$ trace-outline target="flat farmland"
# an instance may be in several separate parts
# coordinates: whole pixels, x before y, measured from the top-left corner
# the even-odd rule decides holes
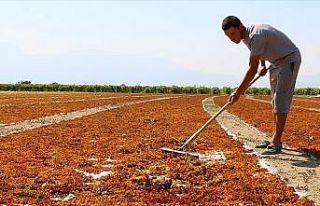
[[[160,95],[148,94],[129,94],[107,93],[35,93],[30,93],[16,92],[5,93],[0,93],[1,97],[0,104],[0,124],[9,124],[23,121],[24,120],[32,119],[55,114],[58,113],[64,113],[110,104],[120,103],[130,101],[155,98],[155,97]],[[168,95],[161,95],[162,96],[170,96]]]
[[[78,106],[69,106],[74,104],[73,100],[100,98],[89,95],[82,96],[76,93],[60,95],[68,109],[47,112],[42,115],[51,115],[57,112],[67,112],[94,107],[104,104],[115,104],[125,102],[137,102],[93,114],[5,136],[0,139],[1,148],[0,155],[0,204],[7,205],[23,204],[34,205],[315,205],[313,201],[298,194],[294,187],[287,184],[281,176],[262,167],[258,156],[254,155],[214,120],[190,147],[189,151],[200,153],[202,158],[193,158],[186,155],[180,156],[161,152],[160,147],[177,148],[209,119],[210,115],[204,108],[204,100],[210,100],[211,95],[144,95],[134,94],[127,97],[117,94],[103,97],[120,97],[115,99],[105,100],[80,101]],[[270,131],[269,119],[270,105],[265,103],[242,98],[238,105],[233,105],[228,111],[263,131]],[[297,108],[295,119],[289,119],[289,128],[297,128],[301,130],[308,125],[306,130],[317,146],[319,139],[318,134],[309,123],[303,124],[303,117],[297,124],[297,119],[304,115],[316,119],[318,113]],[[294,141],[293,137],[286,137],[287,144],[304,145],[306,140]],[[214,97],[214,103],[220,106],[225,103],[227,97]],[[317,147],[310,144],[306,148],[317,150]],[[30,115],[23,118],[36,118],[40,115]],[[300,135],[299,130],[289,135]],[[254,111],[261,111],[261,115],[255,115]],[[44,102],[50,97],[43,97]],[[53,102],[43,103],[49,105]]]

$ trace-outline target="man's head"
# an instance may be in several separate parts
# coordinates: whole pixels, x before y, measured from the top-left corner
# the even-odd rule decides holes
[[[234,16],[229,16],[225,18],[222,23],[222,29],[223,29],[225,34],[229,37],[230,40],[237,44],[240,43],[241,39],[244,39],[245,35],[245,28],[241,22],[240,19]]]

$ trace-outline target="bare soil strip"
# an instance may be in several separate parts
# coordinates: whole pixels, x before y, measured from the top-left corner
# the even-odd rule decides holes
[[[89,93],[83,92],[85,93],[77,92],[2,92],[0,91],[1,100],[0,101],[2,103],[13,101],[17,102],[21,101],[36,100],[48,100],[67,99],[71,97],[73,99],[93,97],[107,97],[114,96],[131,95],[127,93],[98,93]]]
[[[296,96],[296,98],[303,99],[307,99],[320,100],[320,95],[315,95],[317,96],[311,95],[313,96],[302,96],[298,95],[300,96]]]
[[[223,112],[217,119],[218,123],[235,139],[239,140],[247,150],[249,154],[256,155],[259,159],[260,166],[268,169],[270,173],[278,174],[286,184],[295,188],[296,192],[299,196],[304,197],[315,202],[316,205],[320,205],[320,161],[314,157],[308,155],[294,148],[290,148],[286,146],[282,153],[277,155],[262,155],[263,149],[256,149],[254,146],[263,140],[270,139],[265,133],[263,133],[254,127],[246,123],[237,117],[227,112]],[[214,98],[207,98],[203,103],[205,110],[212,115],[220,108],[213,103]]]
[[[3,137],[8,135],[25,131],[49,125],[58,123],[62,121],[66,121],[75,119],[105,111],[131,105],[144,103],[169,99],[180,98],[178,97],[160,97],[162,98],[157,98],[153,99],[136,101],[122,103],[116,104],[110,104],[92,108],[66,113],[62,113],[35,119],[27,120],[20,122],[16,124],[6,125],[4,124],[0,125],[0,137]]]
[[[121,96],[114,96],[95,98],[89,98],[83,97],[79,99],[74,99],[73,96],[69,97],[73,99],[52,99],[48,101],[48,99],[45,100],[47,101],[37,102],[28,102],[28,100],[23,100],[26,102],[20,103],[19,102],[19,106],[30,106],[34,105],[36,106],[46,104],[68,103],[76,102],[95,101],[101,100],[114,99],[128,97],[137,97],[137,98],[141,97],[146,97],[151,96],[149,97],[164,96],[162,95],[123,95]],[[0,104],[0,107],[10,107],[15,106],[18,104],[16,103],[8,103],[6,104]],[[38,98],[33,98],[36,99]],[[40,100],[39,98],[38,100]]]
[[[110,104],[141,100],[152,99],[157,98],[152,96],[138,97],[132,97],[128,96],[128,97],[123,96],[116,99],[112,98],[113,99],[98,100],[79,102],[72,102],[53,104],[49,102],[46,104],[36,104],[32,106],[25,106],[17,104],[11,107],[0,107],[0,112],[1,114],[0,119],[0,123],[4,124],[8,124],[21,122],[26,120],[35,119],[42,117],[54,115],[54,114],[72,112],[82,110],[84,109],[97,107]],[[70,95],[69,100],[72,99],[72,95]],[[176,96],[175,94],[170,96]],[[166,97],[165,95],[160,97]],[[37,103],[36,99],[34,102]]]
[[[311,96],[308,98],[319,99],[320,99],[320,95],[316,95],[318,96]]]
[[[294,95],[293,97],[293,101],[300,102],[305,102],[309,103],[310,102],[319,104],[320,103],[319,98],[318,100],[316,96],[314,97],[306,97]],[[271,96],[269,95],[256,95],[252,96],[253,98],[258,99],[267,100],[271,101]]]
[[[128,96],[116,96],[114,97],[93,98],[84,98],[80,99],[62,100],[57,100],[37,102],[29,102],[19,103],[19,106],[30,106],[35,105],[50,104],[63,103],[78,102],[91,101],[100,100],[113,99],[125,97],[130,97]],[[7,107],[14,106],[17,104],[15,103],[10,103],[8,104],[0,104],[0,107]],[[130,96],[133,97],[144,97],[142,96]],[[26,99],[25,101],[27,101]]]
[[[307,102],[318,103],[319,104],[320,103],[319,100],[313,99],[316,97],[312,98],[313,97],[305,98],[300,98],[294,97],[293,100],[296,101],[303,102]]]
[[[245,98],[251,100],[263,103],[271,104],[271,102],[266,100],[258,99],[255,98],[250,96],[246,96]],[[306,110],[311,111],[320,112],[320,109],[312,108],[308,108],[300,106],[292,106],[293,108],[297,108]]]

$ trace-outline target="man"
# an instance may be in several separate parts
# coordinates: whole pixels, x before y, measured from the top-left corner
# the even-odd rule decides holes
[[[233,16],[228,16],[223,21],[222,28],[231,41],[237,44],[243,41],[250,51],[249,67],[240,85],[229,97],[229,102],[233,104],[238,101],[240,95],[243,95],[251,81],[257,73],[261,76],[265,75],[267,71],[265,65],[265,61],[270,62],[270,71],[269,69],[272,102],[273,122],[273,129],[272,142],[264,141],[256,146],[259,148],[266,148],[263,154],[276,154],[281,152],[282,146],[281,138],[286,121],[287,115],[290,109],[293,94],[297,77],[301,62],[301,56],[299,50],[289,38],[285,34],[269,25],[265,24],[252,25],[245,27],[237,17]],[[262,68],[258,73],[259,62],[261,62]]]

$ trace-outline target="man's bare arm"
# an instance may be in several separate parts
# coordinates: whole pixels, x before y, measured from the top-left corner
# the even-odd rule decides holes
[[[249,68],[244,77],[241,84],[240,85],[235,92],[239,95],[245,94],[244,93],[248,87],[250,83],[253,79],[257,72],[258,66],[259,66],[260,56],[250,56],[249,63]]]

